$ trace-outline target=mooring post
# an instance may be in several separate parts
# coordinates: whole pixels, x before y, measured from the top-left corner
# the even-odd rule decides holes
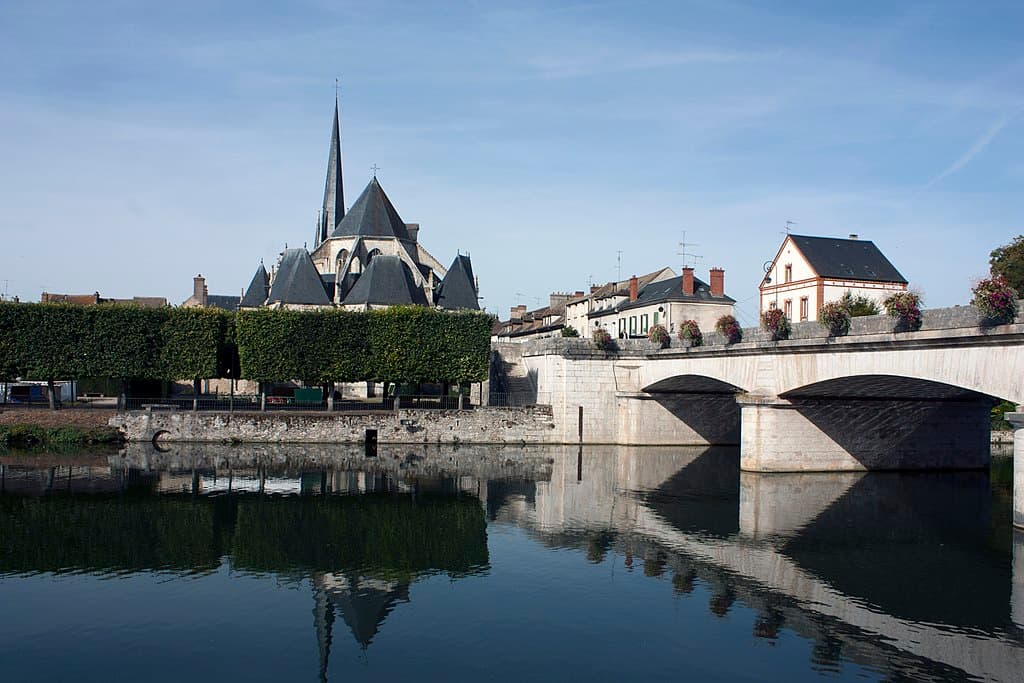
[[[581,445],[583,442],[583,421],[584,409],[582,405],[578,407],[578,440]]]

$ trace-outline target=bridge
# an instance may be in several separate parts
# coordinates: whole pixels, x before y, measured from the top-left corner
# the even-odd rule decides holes
[[[552,439],[567,443],[642,445],[741,445],[741,470],[755,472],[846,471],[927,469],[979,469],[989,467],[990,410],[1001,399],[1024,405],[1024,320],[1019,316],[1012,324],[988,325],[972,307],[926,310],[919,330],[898,333],[887,316],[855,318],[847,335],[832,338],[818,322],[797,323],[789,340],[773,341],[760,329],[745,329],[743,341],[731,345],[712,333],[702,347],[660,349],[645,340],[623,340],[614,352],[598,351],[590,340],[550,338],[524,344],[515,370],[527,378],[538,402],[552,405],[556,432]],[[1024,526],[1024,429],[1016,433],[1016,523]],[[1024,414],[1011,413],[1007,418],[1024,428]]]

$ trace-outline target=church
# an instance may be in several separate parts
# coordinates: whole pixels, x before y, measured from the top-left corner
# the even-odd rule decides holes
[[[323,204],[317,221],[313,248],[285,248],[275,266],[268,272],[262,262],[240,300],[241,309],[265,307],[299,309],[338,307],[349,310],[366,310],[401,305],[429,306],[447,310],[479,310],[478,286],[469,255],[458,254],[447,269],[420,244],[419,224],[404,222],[375,175],[350,208],[345,206],[338,102],[336,98]]]

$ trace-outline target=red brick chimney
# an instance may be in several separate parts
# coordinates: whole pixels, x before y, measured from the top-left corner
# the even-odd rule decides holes
[[[694,293],[694,269],[690,267],[682,267],[682,293],[691,297]]]
[[[527,310],[527,306],[523,304],[512,307],[510,311],[510,322],[520,322],[526,314]]]
[[[629,295],[630,301],[636,301],[638,297],[638,280],[636,276],[632,276],[629,281]]]
[[[709,272],[710,278],[710,292],[712,297],[720,297],[724,296],[724,270],[720,268],[711,268]]]

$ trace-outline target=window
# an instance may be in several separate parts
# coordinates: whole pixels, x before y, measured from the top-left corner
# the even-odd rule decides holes
[[[802,297],[800,300],[800,320],[804,321],[808,320],[809,301],[808,297]]]
[[[618,322],[618,336],[619,338],[623,337],[625,330],[625,319],[620,319],[616,322]]]
[[[659,323],[659,314],[656,310],[653,315],[653,323],[656,325],[660,324]]]
[[[788,299],[784,303],[784,313],[787,319],[792,319],[792,300]]]
[[[785,267],[784,283],[788,283],[792,282],[792,264],[786,264]]]
[[[637,320],[636,316],[630,316],[629,323],[629,332],[631,336],[636,334],[637,330]]]
[[[641,317],[641,323],[640,334],[647,334],[649,330],[649,318],[648,314],[643,314]]]

